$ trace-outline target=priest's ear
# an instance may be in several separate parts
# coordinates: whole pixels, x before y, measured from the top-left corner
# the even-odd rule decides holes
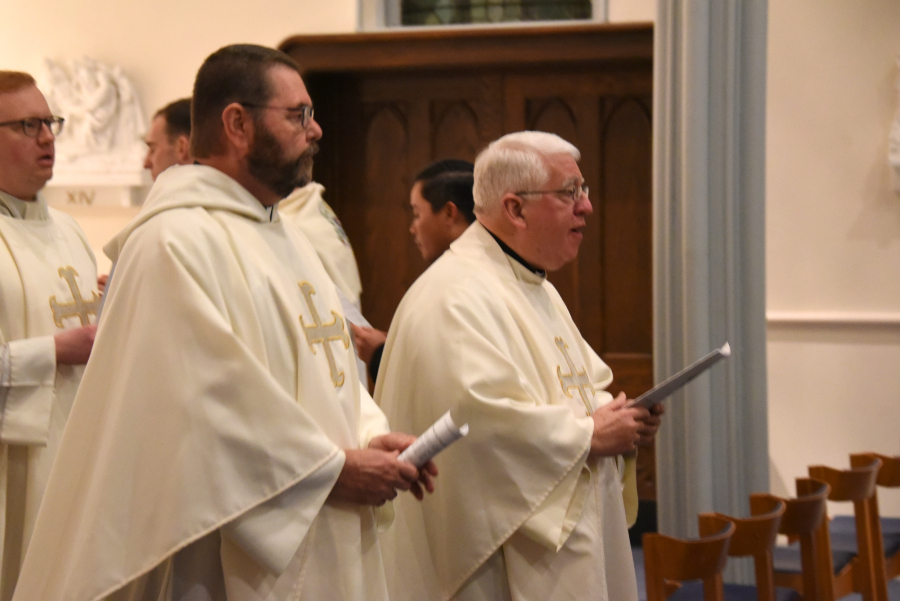
[[[182,134],[177,137],[175,145],[175,153],[179,164],[188,164],[192,162],[190,151],[190,141],[188,136]]]
[[[523,213],[525,202],[522,197],[512,193],[506,193],[500,200],[500,204],[501,212],[506,220],[517,229],[525,229],[526,223]]]
[[[439,209],[439,213],[450,223],[453,223],[462,218],[461,213],[455,203],[448,201]]]
[[[248,151],[252,141],[253,129],[253,118],[248,109],[236,102],[230,104],[224,108],[222,113],[223,133],[224,140],[228,142],[230,146],[242,151]]]

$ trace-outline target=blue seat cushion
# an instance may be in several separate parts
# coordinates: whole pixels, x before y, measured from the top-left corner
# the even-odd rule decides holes
[[[849,533],[855,533],[856,529],[855,520],[854,516],[845,516],[835,516],[829,523],[829,531],[832,533],[842,532]],[[886,535],[891,534],[900,534],[900,518],[890,517],[881,517],[882,532]]]
[[[799,543],[788,546],[776,546],[773,550],[773,563],[775,572],[796,573],[802,573],[802,564]],[[832,549],[832,552],[835,575],[839,572],[855,557],[856,553]]]
[[[758,597],[756,586],[748,585],[724,584],[724,597],[726,601],[756,601]],[[701,581],[691,581],[683,584],[667,601],[691,601],[703,599],[703,586]],[[803,598],[796,590],[784,587],[776,587],[776,601],[799,601]]]
[[[855,520],[852,516],[837,516],[829,525],[832,549],[838,551],[857,553],[857,542]],[[900,552],[900,518],[882,518],[884,557],[891,557]]]

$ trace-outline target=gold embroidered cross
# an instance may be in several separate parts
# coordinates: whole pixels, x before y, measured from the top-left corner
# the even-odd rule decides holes
[[[555,338],[556,344],[563,355],[568,366],[569,370],[569,374],[563,374],[560,366],[557,367],[557,373],[562,388],[567,397],[574,398],[570,390],[573,389],[577,390],[581,397],[589,416],[593,410],[589,399],[595,394],[595,390],[585,370],[580,372],[577,371],[573,362],[568,353],[568,346],[562,338]],[[590,398],[587,393],[588,388],[590,391]]]
[[[74,268],[70,266],[59,268],[58,275],[66,281],[73,296],[73,303],[61,303],[57,301],[56,295],[50,296],[49,303],[52,311],[55,325],[60,328],[64,328],[63,319],[71,317],[79,317],[82,327],[89,324],[90,315],[96,315],[99,306],[100,298],[97,292],[92,292],[92,299],[83,299],[75,278],[78,274]]]
[[[330,324],[323,324],[311,297],[315,292],[312,285],[305,281],[298,284],[305,298],[313,319],[313,325],[306,325],[301,314],[300,321],[312,353],[317,354],[313,344],[322,344],[329,367],[333,385],[337,388],[343,385],[345,377],[343,371],[338,371],[330,342],[342,342],[345,349],[349,348],[350,341],[344,327],[344,320],[336,311],[331,311],[334,318]]]

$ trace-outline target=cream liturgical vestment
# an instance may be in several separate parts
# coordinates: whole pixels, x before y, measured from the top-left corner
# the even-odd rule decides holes
[[[0,551],[2,558],[0,577],[0,599],[9,599],[30,536],[60,438],[83,371],[83,366],[56,365],[54,336],[65,330],[92,323],[99,303],[95,260],[84,234],[71,217],[49,208],[41,194],[33,201],[23,201],[0,192],[0,346],[0,441]]]
[[[402,301],[392,321],[375,395],[394,427],[419,434],[449,409],[457,424],[469,423],[469,434],[436,457],[442,485],[420,504],[396,500],[397,521],[382,539],[391,601],[436,600],[562,600],[629,601],[638,597],[627,531],[622,472],[633,473],[633,462],[615,458],[589,459],[593,410],[612,399],[603,389],[612,381],[612,373],[581,336],[552,284],[506,255],[487,230],[477,221],[415,282]]]
[[[250,600],[377,600],[386,598],[375,511],[369,507],[334,503],[326,500],[343,466],[343,449],[364,447],[373,436],[389,431],[385,417],[359,384],[353,352],[336,289],[303,234],[280,219],[276,208],[267,209],[233,179],[213,168],[191,165],[170,168],[158,178],[140,214],[105,250],[117,264],[92,355],[72,411],[16,591],[16,601],[92,601],[97,599]]]
[[[297,189],[279,203],[279,212],[283,220],[290,221],[300,228],[316,251],[326,270],[335,284],[354,305],[359,309],[362,287],[356,260],[348,238],[340,222],[332,209],[323,199],[324,186],[314,181],[307,185]]]

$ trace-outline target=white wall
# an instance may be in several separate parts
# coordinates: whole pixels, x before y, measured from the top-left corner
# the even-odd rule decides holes
[[[656,0],[609,0],[607,6],[607,14],[609,22],[630,22],[655,21],[656,13]]]
[[[835,0],[770,0],[767,126],[767,303],[770,314],[768,358],[771,480],[774,493],[794,492],[793,478],[806,475],[807,464],[848,465],[848,452],[876,451],[892,455],[900,454],[900,214],[900,195],[893,191],[886,155],[888,131],[898,105],[896,60],[900,52],[900,8],[895,0],[870,0],[862,4]],[[882,512],[900,516],[900,492],[881,491]]]

